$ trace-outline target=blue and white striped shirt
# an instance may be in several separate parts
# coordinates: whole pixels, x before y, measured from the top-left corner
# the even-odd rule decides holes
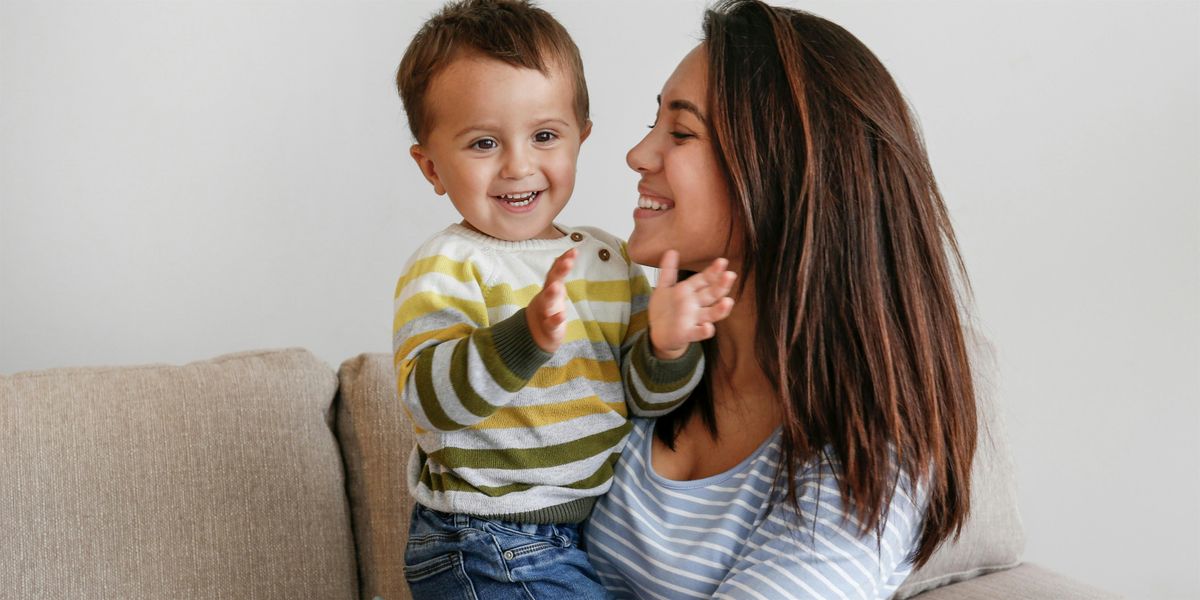
[[[828,462],[819,470],[817,462],[797,473],[802,525],[797,525],[794,506],[786,500],[784,485],[772,491],[772,482],[782,456],[779,430],[741,463],[725,473],[694,481],[668,481],[649,468],[654,421],[638,418],[616,469],[612,489],[598,502],[585,529],[586,549],[605,586],[618,598],[824,599],[828,598],[887,599],[905,579],[913,567],[906,558],[919,539],[921,510],[906,477],[902,476],[886,517],[881,540],[873,531],[861,537],[855,520],[845,519],[840,495]]]

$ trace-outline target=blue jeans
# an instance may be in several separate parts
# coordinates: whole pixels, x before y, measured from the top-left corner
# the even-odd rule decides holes
[[[572,600],[607,600],[607,595],[585,553],[579,546],[579,526],[571,524],[538,525],[517,523],[439,512],[417,504],[413,510],[405,559],[405,575],[414,598],[422,600],[447,599],[482,600],[546,600],[564,598]]]

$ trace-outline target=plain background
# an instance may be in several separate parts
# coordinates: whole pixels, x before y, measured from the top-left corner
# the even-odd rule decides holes
[[[391,300],[395,278],[415,245],[456,218],[447,200],[434,196],[406,154],[410,141],[392,77],[404,47],[435,2],[308,1],[4,2],[0,3],[0,372],[78,365],[190,361],[232,351],[281,346],[306,346],[334,366],[356,353],[390,351]],[[855,32],[886,63],[916,109],[975,284],[977,318],[999,349],[1001,390],[1017,460],[1028,559],[1133,598],[1200,598],[1200,48],[1200,5],[1194,2],[959,2],[851,3],[822,0],[802,4]],[[698,40],[702,2],[682,1],[545,2],[575,36],[587,66],[595,127],[581,154],[577,193],[560,220],[628,235],[637,192],[623,156],[654,118],[654,96],[679,59]]]

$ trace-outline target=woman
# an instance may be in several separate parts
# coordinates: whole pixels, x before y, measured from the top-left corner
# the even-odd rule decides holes
[[[627,163],[641,175],[639,207],[628,250],[635,261],[652,266],[678,249],[680,269],[697,271],[717,257],[727,257],[739,276],[734,309],[707,345],[707,380],[681,409],[656,421],[638,421],[623,453],[611,491],[597,506],[586,529],[588,551],[606,586],[619,597],[674,598],[885,598],[950,535],[960,530],[969,508],[970,470],[976,435],[974,394],[954,284],[962,262],[917,129],[895,84],[877,58],[847,31],[818,17],[749,0],[724,1],[705,15],[703,42],[686,56],[662,89],[656,120],[647,136],[628,153]]]

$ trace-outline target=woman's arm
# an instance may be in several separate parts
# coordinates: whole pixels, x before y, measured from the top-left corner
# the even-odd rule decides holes
[[[897,486],[882,527],[882,535],[875,531],[860,534],[856,520],[845,518],[840,494],[833,476],[826,470],[824,476],[804,476],[801,490],[799,523],[793,505],[781,504],[771,511],[714,594],[714,598],[772,600],[849,598],[854,599],[880,599],[889,597],[912,569],[907,559],[920,533],[920,510],[906,485]]]

